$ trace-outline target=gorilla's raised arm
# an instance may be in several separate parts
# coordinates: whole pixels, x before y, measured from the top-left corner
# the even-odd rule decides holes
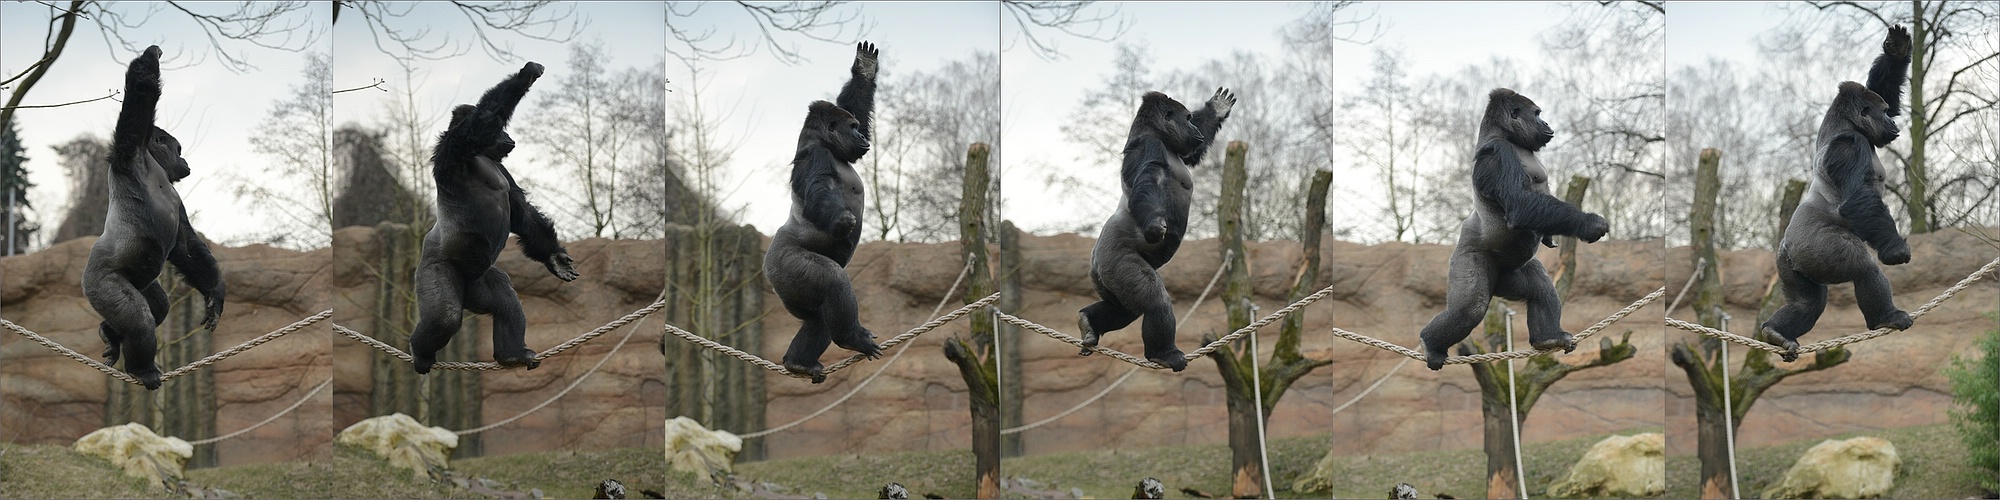
[[[167,259],[181,274],[186,282],[199,292],[204,297],[204,327],[213,330],[223,311],[226,289],[217,263],[205,243],[191,226],[183,212],[178,230],[179,244],[175,250],[168,252]]]
[[[1911,40],[1907,29],[1901,26],[1893,26],[1889,31],[1883,43],[1883,53],[1876,58],[1869,72],[1866,87],[1886,101],[1888,116],[1900,116],[1900,102],[1902,86],[1907,80],[1907,72],[1911,62]]]
[[[157,103],[161,95],[161,78],[159,62],[162,52],[158,46],[150,46],[141,55],[130,62],[126,76],[123,104],[114,130],[110,156],[110,165],[114,172],[130,173],[138,156],[144,153],[154,130]]]
[[[484,93],[476,106],[461,119],[455,117],[454,121],[440,137],[434,156],[443,161],[459,161],[476,155],[500,139],[518,104],[532,85],[543,73],[543,67],[537,63],[529,62],[518,72]]]
[[[1531,182],[1512,145],[1501,138],[1496,137],[1484,143],[1476,153],[1473,173],[1475,189],[1480,197],[1498,203],[1509,227],[1515,229],[1528,229],[1538,233],[1575,236],[1587,242],[1593,243],[1603,236],[1607,226],[1601,222],[1603,217],[1588,213],[1546,192],[1527,188]]]
[[[1896,265],[1907,263],[1910,257],[1907,242],[1897,231],[1895,222],[1870,177],[1874,172],[1875,150],[1864,138],[1852,132],[1835,137],[1827,148],[1824,158],[1827,175],[1841,194],[1843,201],[1838,209],[1841,217],[1846,220],[1852,233],[1863,240],[1877,252],[1879,260],[1885,264]]]
[[[799,151],[795,157],[790,179],[792,191],[799,194],[800,212],[811,225],[818,230],[840,238],[846,238],[859,226],[859,215],[851,212],[840,190],[840,182],[836,168],[837,159],[825,146],[815,145]]]
[[[872,140],[872,109],[877,82],[879,48],[868,42],[860,42],[857,46],[855,59],[851,68],[851,78],[843,87],[836,99],[836,104],[854,116],[858,122],[863,136]]]
[[[1148,243],[1157,243],[1164,239],[1171,224],[1168,220],[1170,213],[1165,191],[1165,183],[1170,181],[1166,159],[1170,153],[1159,139],[1146,135],[1135,139],[1127,148],[1121,168],[1121,175],[1128,203],[1127,211]]]
[[[1235,96],[1226,88],[1219,88],[1203,107],[1190,114],[1189,121],[1202,135],[1204,141],[1198,145],[1186,156],[1181,159],[1188,165],[1198,165],[1203,159],[1208,148],[1216,142],[1216,134],[1228,116],[1236,100]]]

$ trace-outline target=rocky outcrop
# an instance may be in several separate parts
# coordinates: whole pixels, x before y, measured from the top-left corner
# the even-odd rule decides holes
[[[1779,483],[1764,491],[1760,498],[1882,498],[1891,490],[1902,463],[1893,444],[1884,439],[1872,437],[1858,437],[1842,441],[1827,440],[1807,450],[1785,474]]]
[[[1665,493],[1665,439],[1662,433],[1642,433],[1638,435],[1609,437],[1593,445],[1565,476],[1550,485],[1547,491],[1548,496],[1556,498],[1643,498],[1656,497]]]
[[[436,472],[450,469],[449,458],[459,442],[458,436],[451,431],[440,427],[426,426],[401,412],[363,420],[345,428],[336,437],[337,443],[356,447],[370,451],[396,467],[411,470],[413,478],[419,480],[429,478]]]
[[[733,472],[734,458],[741,450],[742,440],[732,433],[706,429],[692,419],[685,417],[676,417],[666,421],[664,426],[666,462],[675,470],[713,479],[725,478]]]
[[[1972,355],[1979,336],[2000,326],[1990,315],[2000,304],[2000,279],[1987,278],[1955,296],[1918,320],[1910,330],[1848,346],[1853,356],[1845,363],[1831,369],[1789,377],[1762,394],[1739,424],[1735,445],[1745,448],[1873,430],[1947,423],[1951,399],[1948,380],[1940,371],[1954,356]],[[1990,241],[2000,234],[2000,228],[1963,228],[1909,237],[1913,257],[1909,264],[1884,267],[1901,308],[1911,311],[2000,255]],[[1730,330],[1740,334],[1755,332],[1759,301],[1770,285],[1775,265],[1773,252],[1761,250],[1721,251],[1719,258],[1727,311],[1734,319]],[[1695,454],[1696,437],[1693,392],[1681,372],[1677,368],[1667,375],[1669,454]],[[1864,331],[1864,321],[1854,301],[1852,285],[1830,286],[1829,305],[1814,330],[1801,339],[1801,344]],[[1669,280],[1676,292],[1687,279],[1692,261],[1687,247],[1668,249]],[[1692,342],[1696,335],[1669,329],[1668,340]],[[1671,316],[1692,321],[1695,314],[1685,306]],[[1734,346],[1732,366],[1741,366],[1742,347]],[[1798,363],[1811,363],[1813,356],[1805,354]]]
[[[121,383],[9,332],[0,332],[0,427],[7,428],[7,439],[16,443],[66,445],[105,424],[107,385]],[[211,246],[228,289],[227,307],[210,342],[217,350],[241,343],[330,307],[323,292],[328,279],[329,249],[302,252],[260,245],[237,247]],[[103,348],[96,331],[100,319],[81,294],[82,271],[96,237],[83,237],[59,243],[37,252],[0,259],[0,316],[82,353],[94,356]],[[217,435],[245,428],[288,408],[331,375],[326,329],[323,325],[297,332],[205,368],[213,373]],[[301,408],[247,434],[215,444],[219,466],[306,459],[331,452],[332,429],[325,410],[329,396],[322,393]]]
[[[119,467],[126,475],[147,480],[150,486],[166,490],[175,489],[183,477],[183,466],[193,454],[193,448],[187,441],[177,438],[160,436],[145,426],[137,423],[128,423],[94,431],[77,440],[73,447],[78,452],[104,459]]]

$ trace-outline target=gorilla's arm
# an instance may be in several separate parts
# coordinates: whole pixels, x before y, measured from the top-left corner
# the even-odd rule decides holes
[[[1191,166],[1201,162],[1210,146],[1215,144],[1216,134],[1228,116],[1236,97],[1225,88],[1219,88],[1214,96],[1200,109],[1190,113],[1189,120],[1202,135],[1204,141],[1193,149],[1190,154],[1182,158],[1183,162]]]
[[[1829,145],[1824,157],[1827,176],[1842,195],[1843,201],[1838,209],[1840,216],[1848,222],[1849,229],[1877,252],[1879,260],[1886,264],[1895,265],[1909,262],[1909,251],[1906,241],[1897,231],[1895,222],[1870,179],[1874,172],[1875,151],[1865,139],[1854,133],[1846,133],[1835,137]]]
[[[562,246],[552,221],[540,212],[539,208],[528,201],[524,191],[503,166],[500,170],[509,184],[510,222],[510,231],[518,236],[523,254],[532,260],[542,263],[556,276],[565,281],[570,281],[578,277],[572,266],[573,260],[566,254],[566,248]]]
[[[543,67],[537,63],[529,62],[520,71],[484,93],[473,111],[462,122],[451,124],[441,137],[434,154],[436,158],[443,160],[470,158],[498,141],[518,104],[535,81],[543,72]]]
[[[162,51],[158,46],[150,46],[137,58],[131,61],[126,76],[124,99],[115,127],[109,160],[113,171],[131,174],[130,168],[137,164],[133,161],[148,148],[148,141],[154,128],[156,105],[161,95],[161,83],[159,61]]]
[[[219,267],[206,244],[194,230],[183,213],[180,218],[178,249],[168,252],[168,260],[181,274],[187,283],[204,297],[204,314],[203,325],[212,330],[222,314],[226,291]]]
[[[1171,182],[1166,161],[1169,153],[1165,146],[1159,139],[1148,136],[1137,137],[1127,149],[1121,169],[1121,175],[1128,203],[1127,212],[1138,226],[1147,243],[1157,243],[1165,237],[1169,227],[1167,202],[1164,190],[1166,182]]]
[[[795,158],[790,180],[791,188],[799,199],[801,214],[812,226],[820,231],[843,238],[859,228],[859,214],[851,213],[840,191],[839,179],[835,169],[837,160],[831,151],[820,145],[813,145],[799,152]]]
[[[1526,188],[1530,183],[1525,170],[1512,146],[1503,139],[1496,138],[1488,141],[1476,152],[1473,173],[1475,188],[1478,195],[1499,205],[1510,228],[1531,230],[1543,234],[1572,235],[1592,244],[1600,238],[1608,227],[1600,216],[1588,213],[1548,193]]]
[[[1902,86],[1907,80],[1907,72],[1911,62],[1911,40],[1908,31],[1901,26],[1891,27],[1883,45],[1883,53],[1876,58],[1869,72],[1866,87],[1884,100],[1887,106],[1887,114],[1892,117],[1900,115],[1900,102]]]
[[[835,102],[839,107],[853,115],[858,122],[863,136],[872,140],[871,117],[877,83],[878,61],[879,49],[867,42],[861,42],[857,47],[856,57],[851,68],[851,78],[843,87]]]

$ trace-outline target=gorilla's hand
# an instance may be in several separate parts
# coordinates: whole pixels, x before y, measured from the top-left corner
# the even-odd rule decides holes
[[[1907,263],[1911,260],[1911,251],[1906,241],[1898,237],[1896,240],[1886,245],[1877,252],[1878,260],[1885,265],[1899,265]]]
[[[871,81],[877,77],[879,49],[870,42],[863,41],[857,44],[857,49],[855,59],[851,69],[854,76]]]
[[[1603,217],[1597,214],[1591,213],[1585,213],[1585,219],[1578,228],[1577,234],[1575,236],[1587,243],[1594,243],[1603,237],[1609,231],[1609,225],[1607,220]]]
[[[1910,56],[1912,49],[1912,44],[1910,34],[1904,26],[1898,25],[1891,27],[1883,43],[1883,52],[1888,55],[1905,58]]]
[[[545,266],[553,275],[566,282],[573,281],[581,275],[573,268],[573,259],[565,252],[559,252],[554,254],[545,262]]]
[[[222,315],[224,307],[224,301],[221,293],[216,293],[213,295],[204,295],[204,316],[202,322],[202,327],[212,332],[215,328],[219,319]]]
[[[520,72],[533,78],[538,78],[544,74],[545,67],[539,63],[531,62],[527,62],[523,67]]]
[[[1227,118],[1233,106],[1236,102],[1236,97],[1227,88],[1218,88],[1215,94],[1207,101],[1207,105],[1215,110],[1217,118]]]
[[[858,219],[854,212],[843,210],[835,220],[832,229],[834,234],[840,236],[844,237],[850,234],[858,224]]]
[[[1143,237],[1148,244],[1156,244],[1164,240],[1168,232],[1167,223],[1164,217],[1153,220],[1141,228]]]
[[[1553,240],[1553,235],[1549,234],[1543,234],[1541,237],[1541,244],[1549,248],[1555,248],[1558,246]]]

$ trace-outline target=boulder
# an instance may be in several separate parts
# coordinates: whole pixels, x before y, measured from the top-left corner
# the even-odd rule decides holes
[[[188,442],[178,438],[160,436],[140,423],[128,423],[123,425],[101,428],[78,439],[73,447],[77,452],[105,459],[120,467],[127,475],[148,480],[151,485],[170,491],[176,491],[183,476],[183,466],[193,455],[193,448]]]
[[[665,420],[665,460],[676,470],[705,475],[713,479],[724,477],[733,472],[733,460],[742,447],[742,439],[730,432],[706,429],[694,420],[683,416]]]
[[[1335,461],[1339,450],[1331,450],[1314,465],[1311,470],[1299,477],[1292,485],[1292,490],[1297,493],[1313,495],[1322,495],[1331,493],[1335,472]]]
[[[1845,440],[1826,440],[1808,449],[1776,485],[1763,491],[1762,498],[1883,498],[1892,490],[1901,462],[1893,444],[1885,439],[1873,437],[1858,437]]]
[[[336,437],[336,443],[360,447],[381,456],[394,466],[411,469],[415,478],[422,479],[440,471],[449,469],[449,457],[458,445],[458,435],[441,427],[424,426],[408,415],[396,413],[389,415],[365,419],[342,430]]]
[[[1592,446],[1564,477],[1549,486],[1546,495],[1559,498],[1635,498],[1660,496],[1665,493],[1665,439],[1663,433],[1643,433],[1629,436],[1613,436],[1602,440]]]

